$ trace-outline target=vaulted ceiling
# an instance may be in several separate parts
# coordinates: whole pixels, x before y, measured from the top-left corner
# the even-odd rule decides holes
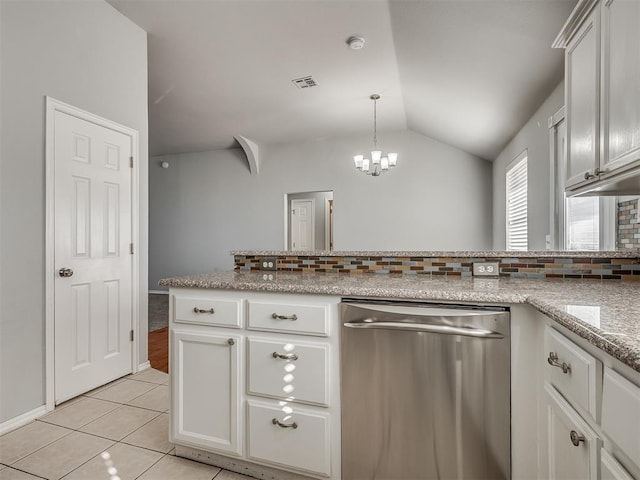
[[[577,0],[145,0],[108,0],[118,10],[148,32],[150,143],[150,154],[157,155],[237,147],[233,136],[241,135],[261,144],[279,144],[324,137],[371,133],[373,105],[368,96],[379,92],[378,125],[380,131],[412,130],[492,161],[563,77],[563,51],[551,49],[551,44]],[[345,40],[354,33],[367,39],[363,50],[350,50]],[[300,90],[291,80],[311,75],[318,85]]]

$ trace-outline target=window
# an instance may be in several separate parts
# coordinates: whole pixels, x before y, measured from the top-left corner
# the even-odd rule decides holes
[[[506,246],[507,250],[527,250],[528,246],[527,213],[527,151],[525,151],[514,160],[508,168],[506,174],[506,198],[507,202],[506,209]]]
[[[587,197],[585,198],[566,198],[565,203],[565,243],[564,248],[567,250],[586,250],[595,251],[599,250],[600,244],[600,202],[598,197]]]

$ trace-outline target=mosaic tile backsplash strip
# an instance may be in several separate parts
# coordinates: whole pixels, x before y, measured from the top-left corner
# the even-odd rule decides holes
[[[432,275],[472,277],[472,266],[474,262],[499,261],[499,276],[526,278],[577,278],[623,280],[640,280],[640,257],[631,258],[575,257],[487,257],[424,257],[402,256],[359,256],[284,255],[276,257],[276,271],[297,272],[329,272],[355,275],[366,274]],[[273,260],[274,256],[256,255],[239,255],[234,255],[235,271],[260,271],[263,259]]]
[[[640,219],[639,212],[640,200],[636,199],[618,203],[618,243],[617,248],[620,250],[638,250],[640,255]]]

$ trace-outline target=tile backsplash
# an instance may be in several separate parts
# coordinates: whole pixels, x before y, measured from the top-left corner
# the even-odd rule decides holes
[[[618,203],[618,225],[617,246],[618,250],[636,250],[640,251],[640,234],[639,199],[624,201]]]
[[[419,255],[415,252],[406,252],[406,256],[400,252],[331,252],[308,252],[307,254],[287,252],[233,252],[236,271],[261,271],[261,259],[275,257],[277,270],[291,272],[328,272],[355,275],[366,274],[417,275],[471,277],[473,263],[486,261],[499,262],[499,276],[530,278],[583,278],[613,280],[640,280],[640,258],[633,255],[615,255],[611,251],[609,256],[604,252],[581,253],[557,252],[536,252],[519,255],[514,252],[502,252],[502,256],[495,253],[479,252],[426,252],[434,254]]]

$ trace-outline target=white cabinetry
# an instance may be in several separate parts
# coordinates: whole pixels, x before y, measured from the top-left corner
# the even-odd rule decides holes
[[[551,326],[548,320],[544,333],[544,353],[545,359],[540,437],[544,443],[543,464],[538,476],[551,479],[626,480],[640,477],[640,387],[612,369],[611,357],[599,353],[587,345],[589,352]]]
[[[598,480],[601,440],[596,431],[598,405],[599,381],[602,370],[601,363],[591,355],[554,329],[547,326],[544,333],[544,342],[546,361],[544,376],[544,403],[545,411],[543,418],[546,424],[546,445],[547,471],[543,473],[546,479],[573,479]]]
[[[209,448],[239,456],[242,452],[239,410],[240,381],[238,369],[241,355],[241,337],[237,335],[223,335],[174,329],[171,333],[172,411],[172,441]]]
[[[634,0],[580,0],[553,46],[565,48],[565,90],[568,146],[565,184],[568,194],[637,194],[640,188],[640,2]]]
[[[594,9],[566,47],[565,56],[565,88],[567,128],[567,145],[566,186],[569,188],[590,179],[599,166],[599,89],[600,85],[599,72],[600,45],[599,26],[599,9]]]
[[[600,440],[596,433],[552,387],[548,385],[545,388],[547,396],[546,403],[546,418],[548,429],[547,445],[548,465],[548,479],[573,479],[598,480],[598,468]]]
[[[338,336],[338,297],[177,288],[170,291],[172,395],[170,440],[178,445],[206,452],[195,457],[203,461],[219,462],[219,455],[233,457],[233,462],[223,461],[220,466],[241,472],[251,471],[270,478],[321,478],[340,479],[340,428]],[[206,451],[218,455],[207,458]]]
[[[636,0],[603,0],[601,5],[602,69],[602,101],[603,155],[600,169],[605,172],[613,172],[623,168],[640,159],[640,3]]]
[[[602,428],[604,433],[611,441],[611,448],[612,454],[607,460],[606,464],[609,470],[616,472],[634,471],[636,475],[640,474],[640,387],[634,384],[610,368],[605,368],[603,384],[602,419]],[[623,474],[618,473],[619,478],[625,478]]]

